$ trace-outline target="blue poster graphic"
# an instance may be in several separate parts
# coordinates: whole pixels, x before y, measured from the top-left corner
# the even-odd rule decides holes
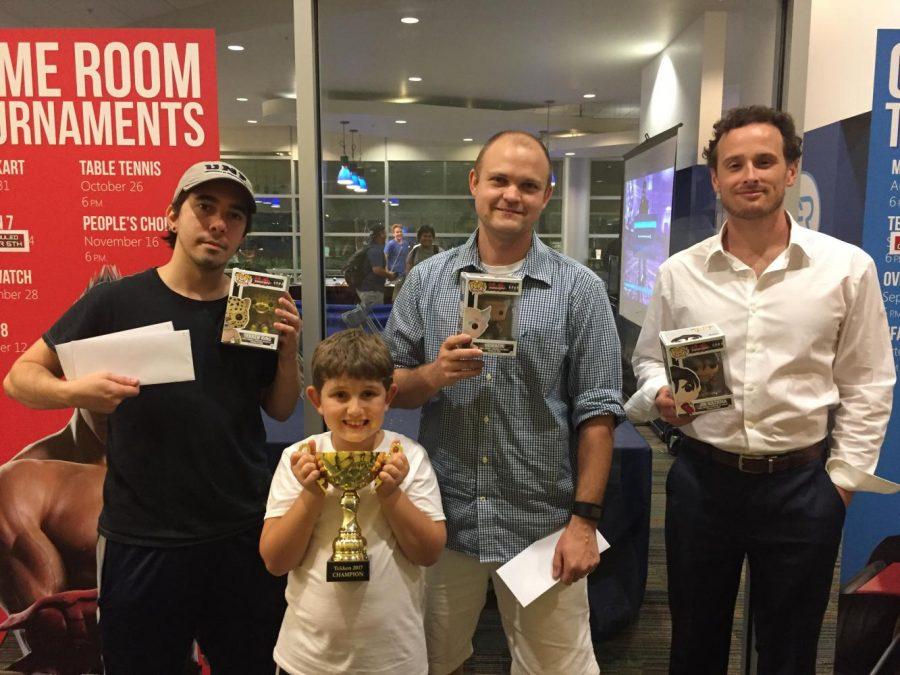
[[[878,30],[868,162],[865,212],[862,241],[863,247],[876,262],[890,327],[896,369],[900,352],[900,254],[900,30]],[[900,417],[895,406],[882,452],[879,473],[886,478],[900,480]]]
[[[862,246],[876,263],[892,341],[895,370],[900,356],[900,142],[900,40],[900,29],[878,30],[868,157],[864,223],[862,230]],[[900,494],[886,495],[858,493],[850,507],[845,525],[841,577],[845,583],[865,566],[874,548],[885,538],[900,534]],[[877,469],[878,475],[896,482],[900,480],[900,402],[895,401]]]

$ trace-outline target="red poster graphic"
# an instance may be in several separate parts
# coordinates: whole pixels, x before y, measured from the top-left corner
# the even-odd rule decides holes
[[[5,376],[16,358],[52,324],[84,291],[89,280],[108,264],[124,275],[167,261],[170,250],[161,237],[166,228],[164,214],[180,174],[194,162],[219,157],[215,36],[213,30],[143,29],[0,29],[0,375]],[[71,411],[32,411],[4,396],[0,398],[0,464],[32,442],[62,428],[72,415]]]
[[[91,279],[101,274],[130,274],[167,261],[171,251],[160,236],[166,232],[165,212],[184,169],[198,161],[219,158],[215,36],[212,30],[134,29],[0,30],[0,376],[83,293]],[[100,673],[99,639],[96,621],[97,592],[94,550],[105,468],[102,422],[87,413],[72,410],[34,411],[4,396],[0,400],[0,643],[15,633],[18,649],[2,647],[1,669],[14,654],[11,668],[20,672]]]

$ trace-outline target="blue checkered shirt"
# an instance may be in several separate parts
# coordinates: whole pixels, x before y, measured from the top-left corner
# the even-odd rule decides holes
[[[514,333],[518,341],[517,357],[486,357],[482,374],[444,388],[422,407],[419,441],[427,450],[439,480],[448,528],[448,547],[488,562],[505,562],[533,542],[567,524],[574,496],[578,424],[596,416],[610,414],[622,421],[620,347],[604,284],[590,269],[549,248],[535,235],[519,275],[523,278],[523,292],[514,308]],[[384,335],[398,368],[412,368],[434,361],[445,338],[460,332],[460,302],[459,275],[462,270],[484,272],[477,249],[477,230],[464,245],[437,255],[413,267],[395,304]]]

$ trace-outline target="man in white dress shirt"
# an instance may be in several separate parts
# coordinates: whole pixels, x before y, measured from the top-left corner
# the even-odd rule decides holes
[[[673,625],[670,673],[726,673],[734,605],[743,558],[748,558],[760,673],[814,673],[819,630],[827,602],[847,504],[857,486],[829,470],[826,459],[840,459],[868,473],[874,472],[890,411],[895,377],[887,322],[874,262],[859,248],[800,226],[783,209],[784,192],[797,178],[801,144],[789,115],[759,105],[731,110],[714,127],[714,135],[705,152],[714,186],[728,215],[722,232],[672,257],[661,266],[633,361],[640,389],[627,408],[638,412],[643,407],[684,431],[667,483],[666,539],[670,606]],[[692,417],[677,417],[661,359],[658,332],[715,322],[726,335],[728,352],[727,381],[734,394],[735,408]]]

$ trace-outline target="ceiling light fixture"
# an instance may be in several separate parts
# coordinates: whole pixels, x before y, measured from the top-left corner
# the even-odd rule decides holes
[[[575,152],[564,152],[565,156],[574,156],[575,154]]]
[[[422,80],[422,78],[417,76],[410,76],[412,77],[408,77],[408,81],[413,82],[421,82]]]
[[[415,17],[404,17],[402,18],[401,19],[401,23],[410,25],[419,23],[419,19]]]
[[[235,100],[239,102],[247,102],[248,100],[248,98],[244,97],[237,97]]]
[[[462,139],[463,142],[471,142],[475,139],[468,137]]]
[[[345,186],[352,191],[361,194],[367,193],[367,183],[364,177],[364,169],[358,168],[354,160],[357,146],[355,141],[356,137],[355,134],[360,133],[355,129],[350,129],[351,139],[351,143],[350,170],[352,174],[352,184]],[[358,149],[360,150],[359,157],[361,164],[361,141]]]
[[[246,121],[249,124],[257,124],[258,122],[258,120],[250,119]]]
[[[231,44],[233,45],[228,45],[227,48],[229,51],[240,52],[245,50],[244,46],[237,44]]]
[[[397,119],[399,120],[395,120],[395,123],[400,125],[405,124],[408,122],[405,120]]]
[[[593,93],[583,94],[583,98],[588,99],[592,99],[596,97],[596,94]]]
[[[346,127],[349,123],[349,121],[340,121],[342,128],[341,153],[340,160],[341,166],[337,178],[337,184],[346,186],[352,184],[352,175],[349,168],[349,160],[346,153]]]

